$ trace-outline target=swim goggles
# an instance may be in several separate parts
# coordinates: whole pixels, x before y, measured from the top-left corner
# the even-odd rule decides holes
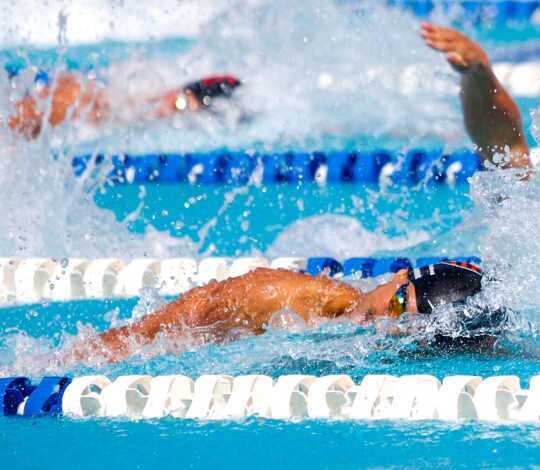
[[[411,282],[409,281],[402,285],[391,298],[389,302],[388,308],[391,314],[395,317],[401,316],[406,309],[407,305],[407,288]]]

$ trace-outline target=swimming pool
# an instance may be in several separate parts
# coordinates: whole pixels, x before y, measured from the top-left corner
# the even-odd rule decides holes
[[[391,153],[417,147],[450,151],[468,145],[461,127],[454,77],[440,57],[426,53],[417,37],[415,17],[375,5],[356,18],[325,0],[312,10],[278,2],[266,5],[244,1],[218,14],[191,38],[146,40],[132,36],[129,42],[100,43],[96,46],[67,45],[57,60],[59,48],[33,49],[29,61],[40,66],[50,61],[77,65],[86,60],[113,79],[135,76],[145,87],[164,86],[216,69],[235,69],[247,80],[237,107],[209,120],[152,123],[104,129],[101,134],[88,127],[63,128],[30,145],[15,144],[1,152],[2,255],[19,257],[86,258],[118,257],[127,261],[141,257],[276,256],[331,256],[341,261],[351,257],[480,256],[489,271],[503,276],[504,284],[493,286],[488,294],[494,302],[507,302],[522,314],[500,340],[498,354],[437,354],[417,348],[413,341],[384,339],[373,329],[331,324],[315,331],[276,330],[259,337],[149,358],[145,351],[117,365],[90,364],[44,371],[45,355],[89,330],[78,330],[77,321],[99,330],[148,312],[157,301],[155,294],[147,291],[142,301],[133,298],[41,303],[3,308],[0,347],[1,375],[25,374],[35,381],[45,374],[88,375],[183,374],[194,379],[204,374],[265,374],[275,378],[287,374],[347,374],[357,381],[368,374],[432,374],[439,378],[454,374],[520,376],[524,388],[538,371],[538,294],[530,288],[538,279],[540,249],[537,239],[538,179],[526,185],[510,181],[506,174],[481,173],[468,185],[359,186],[352,184],[251,184],[244,186],[169,184],[112,184],[105,169],[73,178],[71,157],[89,153],[209,152],[220,148],[261,152],[388,149]],[[174,462],[187,467],[232,466],[257,467],[294,466],[399,467],[532,466],[538,460],[537,423],[442,422],[305,420],[291,421],[257,419],[216,421],[179,420],[171,417],[150,420],[5,417],[0,420],[1,445],[6,464],[80,467],[164,465]],[[489,26],[470,30],[499,56],[523,49],[515,29]],[[532,124],[529,110],[537,105],[537,97],[517,97],[528,127]],[[527,51],[535,48],[537,29],[530,23],[525,29]],[[120,6],[121,16],[114,17],[118,29],[128,30],[127,11]],[[25,61],[25,48],[6,51]],[[142,5],[138,15],[156,15]],[[501,193],[507,197],[501,205],[497,199]],[[49,155],[65,152],[55,160]]]

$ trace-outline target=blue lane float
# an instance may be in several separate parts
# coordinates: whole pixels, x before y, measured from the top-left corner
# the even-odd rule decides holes
[[[47,415],[58,415],[62,414],[62,398],[65,391],[73,379],[69,377],[56,377],[43,377],[38,385],[32,385],[31,381],[25,377],[18,377],[0,378],[0,414],[7,416],[20,414],[26,417],[35,417]],[[20,408],[24,402],[24,411],[20,412]]]
[[[343,271],[344,275],[359,275],[363,278],[374,277],[390,272],[394,273],[402,269],[408,269],[413,267],[411,261],[406,258],[389,258],[385,259],[363,258],[349,258],[343,264]]]
[[[75,174],[79,176],[106,161],[111,163],[113,167],[110,176],[115,182],[131,184],[169,183],[185,183],[205,185],[219,184],[242,185],[252,180],[264,184],[297,184],[316,182],[321,184],[350,183],[369,185],[389,183],[414,186],[421,184],[466,183],[473,174],[482,168],[479,156],[473,151],[461,150],[448,154],[432,151],[414,149],[406,152],[393,153],[383,150],[366,151],[302,152],[287,152],[268,154],[257,154],[246,152],[217,151],[204,153],[129,155],[86,155],[73,158],[72,163]]]
[[[307,261],[306,272],[315,276],[320,273],[326,271],[331,277],[344,272],[343,265],[333,258],[317,257],[315,258],[308,258]]]
[[[62,413],[62,397],[66,387],[70,384],[72,379],[67,377],[44,377],[27,398],[24,409],[24,416],[29,417]]]
[[[415,267],[420,267],[444,261],[453,261],[464,262],[480,266],[481,262],[480,258],[473,256],[468,256],[464,257],[451,258],[443,257],[424,257],[418,258],[414,264],[407,258],[350,258],[344,261],[339,269],[335,264],[338,261],[331,259],[325,261],[325,265],[332,265],[335,272],[342,272],[344,276],[353,275],[357,275],[363,278],[376,277],[388,273],[395,273],[402,269],[407,269]],[[318,264],[323,265],[322,260]]]
[[[34,391],[36,387],[31,385],[31,383],[29,379],[25,377],[10,377],[8,378],[0,378],[0,414],[7,416],[12,415],[16,415],[20,404]]]
[[[475,23],[495,22],[499,24],[504,24],[510,22],[514,22],[523,23],[528,22],[536,18],[540,11],[540,1],[532,0],[387,0],[388,5],[394,7],[410,11],[415,15],[419,17],[429,17],[432,13],[439,12],[450,14],[453,19],[457,21],[465,21]]]

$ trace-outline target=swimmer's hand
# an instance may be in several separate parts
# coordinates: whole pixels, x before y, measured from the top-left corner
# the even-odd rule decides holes
[[[15,105],[15,114],[8,116],[8,126],[17,133],[27,140],[31,140],[37,138],[41,130],[42,122],[42,113],[39,113],[36,109],[36,100],[29,95],[27,95]]]
[[[422,26],[421,35],[427,45],[432,48],[442,52],[446,52],[445,58],[455,70],[461,73],[473,68],[478,67],[489,68],[489,60],[487,55],[481,46],[466,36],[452,29],[442,27],[423,21]]]

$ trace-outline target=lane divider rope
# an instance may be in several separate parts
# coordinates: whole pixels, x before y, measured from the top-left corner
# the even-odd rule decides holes
[[[424,257],[416,259],[414,263],[409,258],[349,258],[342,262],[328,257],[297,258],[293,257],[282,257],[271,260],[261,257],[226,258],[222,257],[205,258],[201,260],[186,257],[162,260],[149,258],[135,259],[128,262],[112,258],[91,260],[74,258],[57,261],[49,258],[32,258],[28,259],[0,258],[0,305],[37,303],[43,300],[63,301],[81,299],[127,298],[140,296],[142,288],[156,288],[161,296],[177,296],[195,287],[204,285],[214,279],[219,281],[244,274],[258,268],[288,269],[316,275],[324,271],[337,278],[350,275],[367,278],[414,267],[429,265],[450,258],[444,257]],[[465,256],[451,259],[480,265],[482,260],[474,256]]]
[[[453,184],[467,183],[469,178],[482,167],[478,153],[463,149],[449,154],[443,154],[439,151],[430,151],[416,149],[401,153],[395,153],[384,150],[377,150],[365,152],[356,151],[310,152],[285,152],[269,154],[260,154],[249,151],[232,151],[220,150],[208,152],[195,152],[182,154],[164,153],[141,155],[126,154],[110,155],[97,154],[76,156],[71,160],[74,172],[78,176],[107,162],[113,165],[108,177],[113,181],[130,184],[158,183],[219,184],[245,184],[251,181],[260,184],[300,184],[310,182],[321,184],[342,183],[346,182],[371,185],[384,184],[418,185],[423,184],[435,185],[444,183]]]
[[[367,152],[349,151],[321,152],[286,152],[262,155],[248,151],[225,151],[197,152],[181,154],[161,153],[142,155],[108,155],[98,154],[73,157],[72,164],[75,174],[79,176],[100,166],[106,161],[113,165],[109,175],[111,181],[124,184],[170,183],[243,185],[251,182],[262,185],[275,184],[300,184],[312,182],[322,185],[328,184],[349,183],[366,185],[393,184],[412,186],[424,185],[433,186],[444,184],[466,184],[474,173],[482,169],[480,158],[475,152],[463,149],[449,154],[442,154],[438,151],[411,150],[401,153],[392,153],[385,150],[376,150]],[[540,155],[540,149],[536,147],[530,150],[535,165]],[[538,86],[540,96],[539,65],[538,74],[529,77]],[[521,78],[517,83],[516,87],[522,86]]]
[[[454,21],[462,21],[476,23],[495,23],[504,24],[510,22],[515,22],[522,23],[527,22],[540,23],[540,1],[534,0],[386,0],[387,5],[408,10],[420,17],[429,17],[430,14],[442,11]]]
[[[540,376],[531,377],[529,389],[522,389],[517,376],[497,376],[487,377],[460,375],[445,377],[442,381],[431,375],[366,375],[358,385],[350,376],[338,374],[320,377],[309,375],[283,375],[276,380],[264,375],[247,375],[235,377],[227,375],[202,375],[194,381],[188,377],[180,375],[157,376],[139,375],[120,376],[114,380],[102,375],[77,377],[44,377],[38,385],[32,385],[26,377],[0,378],[0,414],[32,417],[48,415],[64,415],[72,417],[128,417],[133,419],[166,417],[208,420],[237,419],[255,415],[273,419],[360,419],[365,420],[388,419],[415,420],[435,419],[444,420],[540,421]]]

